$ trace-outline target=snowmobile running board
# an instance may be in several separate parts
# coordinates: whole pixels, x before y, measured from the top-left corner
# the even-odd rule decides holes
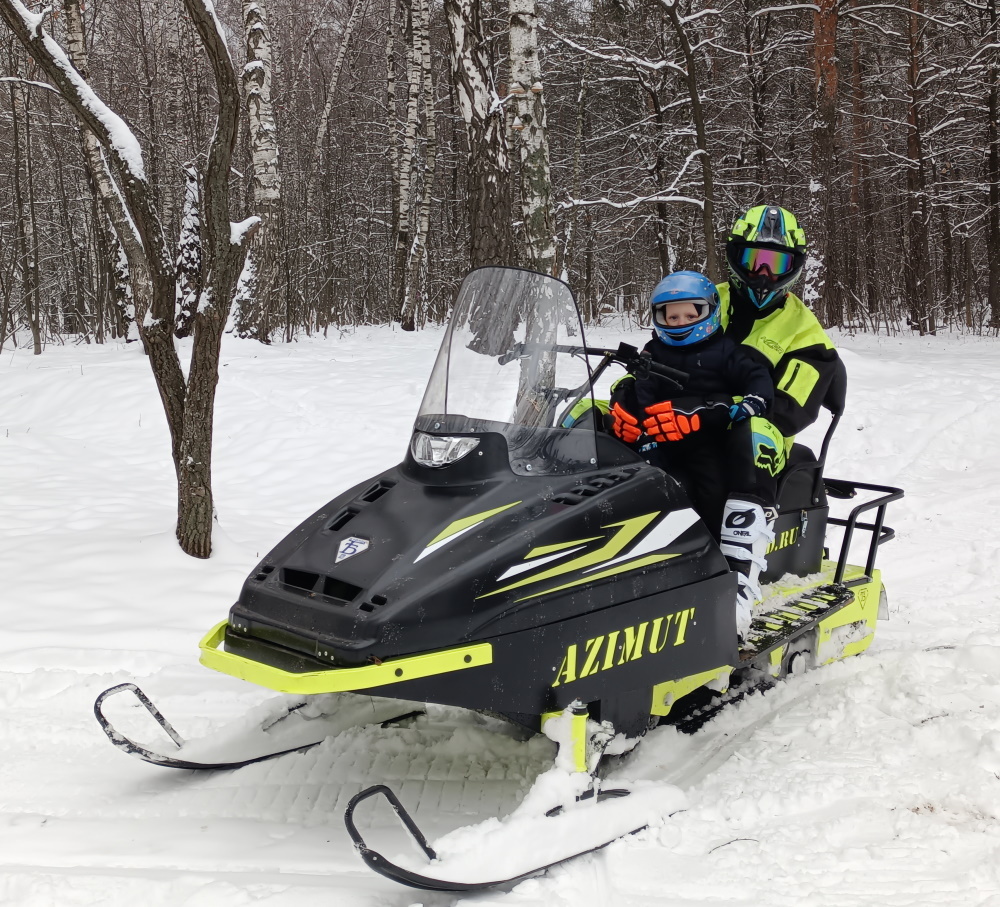
[[[200,741],[186,742],[143,691],[135,683],[121,683],[102,692],[95,701],[94,714],[102,729],[115,747],[146,762],[168,768],[194,770],[232,770],[294,752],[304,751],[351,727],[378,724],[384,725],[424,713],[418,704],[400,700],[376,700],[366,697],[354,697],[365,702],[364,710],[346,708],[346,714],[310,716],[301,711],[307,704],[306,699],[282,705],[256,725],[240,729],[222,740],[220,745],[207,747]],[[117,729],[103,713],[103,704],[108,698],[123,692],[131,692],[178,748],[179,756],[163,753],[136,742]]]
[[[600,850],[623,837],[640,832],[650,825],[645,821],[632,827],[608,827],[606,823],[600,823],[605,833],[597,842],[576,850],[572,846],[564,853],[508,877],[488,880],[467,880],[447,879],[418,872],[396,864],[368,846],[354,822],[354,811],[361,802],[377,796],[383,796],[430,863],[437,862],[440,858],[393,791],[385,785],[378,784],[361,791],[350,800],[344,815],[346,828],[362,859],[369,868],[392,881],[421,890],[457,892],[483,891],[514,884],[542,873],[555,866]],[[597,795],[597,804],[626,797],[632,792],[622,789],[601,790]],[[566,815],[560,806],[545,813],[544,819],[555,820]],[[581,802],[593,799],[595,791],[591,787],[576,802]]]

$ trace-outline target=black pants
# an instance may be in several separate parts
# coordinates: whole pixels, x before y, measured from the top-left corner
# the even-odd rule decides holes
[[[717,540],[727,498],[734,496],[758,503],[765,507],[776,505],[777,477],[785,462],[784,440],[767,419],[757,417],[732,425],[724,431],[692,433],[679,441],[658,443],[639,451],[650,464],[663,469],[679,481],[691,499],[694,508]]]

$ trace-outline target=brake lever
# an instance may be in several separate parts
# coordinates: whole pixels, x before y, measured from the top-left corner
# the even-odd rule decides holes
[[[511,349],[501,354],[498,358],[498,364],[502,366],[507,364],[512,361],[522,358],[524,354],[524,342],[517,342]]]
[[[616,356],[636,379],[645,379],[652,375],[671,384],[678,390],[683,390],[686,382],[690,376],[685,372],[657,363],[649,356],[638,351],[636,347],[621,342]]]

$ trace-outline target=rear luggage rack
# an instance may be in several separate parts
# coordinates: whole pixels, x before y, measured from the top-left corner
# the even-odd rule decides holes
[[[854,498],[859,490],[880,492],[879,496],[856,506],[846,518],[829,517],[827,523],[844,527],[844,534],[832,584],[849,586],[863,584],[870,580],[875,564],[878,548],[895,537],[895,530],[884,525],[885,510],[889,503],[904,498],[903,490],[895,487],[838,479],[824,478],[824,484],[828,494],[836,498],[847,499]],[[844,583],[843,579],[853,535],[856,529],[868,530],[871,535],[864,575]],[[876,509],[875,522],[863,523],[858,521],[859,515]]]

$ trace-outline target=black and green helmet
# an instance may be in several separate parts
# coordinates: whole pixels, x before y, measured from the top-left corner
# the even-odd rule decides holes
[[[732,282],[735,288],[743,290],[754,305],[762,310],[781,304],[792,286],[801,276],[806,256],[806,239],[793,214],[782,207],[771,205],[760,205],[752,208],[737,218],[727,240],[726,251]]]

